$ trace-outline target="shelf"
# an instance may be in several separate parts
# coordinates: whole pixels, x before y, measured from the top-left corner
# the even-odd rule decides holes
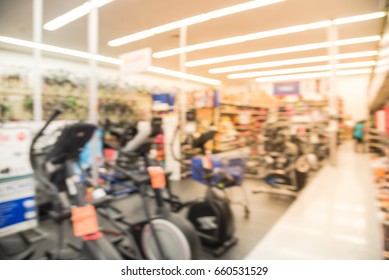
[[[241,107],[259,108],[264,108],[268,109],[270,107],[266,106],[256,106],[244,104],[233,103],[227,102],[219,102],[220,105],[227,105]]]
[[[312,101],[306,100],[302,100],[290,101],[280,100],[278,102],[280,106],[291,104],[305,104],[311,106],[323,107],[328,106],[328,102],[327,104],[326,101],[316,101],[310,100]]]
[[[267,116],[268,114],[266,113],[264,113],[266,114],[257,112],[243,111],[237,112],[233,111],[229,111],[223,110],[224,111],[220,111],[220,114],[237,115],[244,114],[248,114],[258,116]]]
[[[70,98],[83,99],[87,99],[90,97],[86,94],[80,95],[59,95],[61,94],[56,95],[49,93],[44,93],[43,91],[42,96],[44,98]]]
[[[215,148],[214,153],[222,153],[234,151],[239,149],[239,147],[233,147],[235,148],[220,149],[221,150],[216,149]]]
[[[217,144],[221,145],[225,144],[226,145],[231,144],[235,144],[240,143],[240,140],[237,138],[233,140],[223,140],[225,141],[218,140],[214,140],[216,144],[217,143],[216,145],[219,145]]]
[[[32,90],[27,88],[0,88],[0,91],[1,95],[21,95],[23,96],[28,95],[32,95]]]
[[[215,109],[219,107],[198,107],[191,105],[190,106],[186,106],[186,109],[189,110],[204,109]]]

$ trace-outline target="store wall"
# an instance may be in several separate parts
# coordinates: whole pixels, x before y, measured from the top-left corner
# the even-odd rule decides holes
[[[205,85],[189,82],[181,83],[180,80],[160,77],[146,74],[137,74],[126,77],[126,79],[132,86],[144,86],[150,89],[154,89],[156,91],[177,91],[177,89],[193,90],[194,89],[204,89],[209,88]],[[51,70],[62,69],[82,75],[88,75],[89,67],[87,61],[83,62],[79,62],[72,59],[64,59],[49,57],[44,55],[42,60],[43,62],[42,66],[43,70]],[[24,67],[28,69],[33,69],[34,63],[32,52],[30,53],[16,52],[8,50],[0,49],[0,71],[12,67]],[[108,67],[100,65],[98,73],[101,78],[106,79],[116,79],[120,75],[119,66]]]
[[[366,119],[368,115],[368,95],[367,93],[369,81],[369,75],[361,75],[359,76],[355,76],[339,77],[337,83],[339,97],[340,95],[344,101],[344,111],[347,115],[351,115],[354,121],[357,121],[362,119]]]

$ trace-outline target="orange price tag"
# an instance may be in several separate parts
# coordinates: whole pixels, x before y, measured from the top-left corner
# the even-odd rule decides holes
[[[151,179],[151,184],[154,189],[163,188],[166,186],[166,182],[165,173],[162,167],[156,166],[154,167],[148,167],[147,169]]]
[[[98,224],[96,215],[96,211],[94,206],[88,205],[89,206],[85,206],[74,208],[72,210],[72,214],[73,230],[74,234],[76,237],[80,237],[84,236],[98,232]]]
[[[203,168],[208,170],[212,169],[213,166],[211,157],[208,155],[206,155],[202,157],[202,164]]]
[[[375,168],[373,171],[375,179],[377,180],[384,177],[386,174],[386,169],[381,167],[379,168]]]

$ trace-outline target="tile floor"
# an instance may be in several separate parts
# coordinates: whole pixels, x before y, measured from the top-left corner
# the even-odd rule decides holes
[[[370,172],[368,155],[355,153],[350,142],[339,147],[337,167],[327,165],[318,172],[292,205],[270,231],[253,249],[246,257],[247,259],[381,259],[381,240],[377,209],[375,204],[373,180]]]

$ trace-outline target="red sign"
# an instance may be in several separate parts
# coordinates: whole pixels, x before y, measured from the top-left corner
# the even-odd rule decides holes
[[[17,139],[20,141],[24,141],[26,138],[26,134],[24,132],[20,132],[19,134],[18,132]]]

